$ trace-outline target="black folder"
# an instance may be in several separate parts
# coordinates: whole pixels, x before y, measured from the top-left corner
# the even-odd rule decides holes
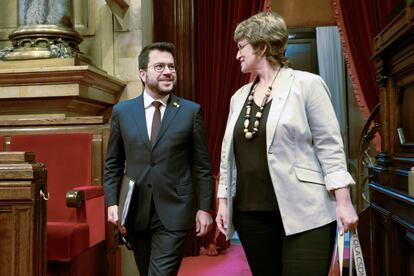
[[[134,188],[135,184],[135,181],[133,180],[125,174],[122,179],[121,187],[120,192],[119,198],[118,215],[119,223],[122,228],[125,224],[129,209],[130,203]]]

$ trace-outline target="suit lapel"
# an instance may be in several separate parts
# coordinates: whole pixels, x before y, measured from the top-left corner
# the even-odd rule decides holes
[[[149,140],[146,122],[145,112],[144,107],[143,96],[141,95],[136,98],[135,103],[133,106],[133,113],[132,115],[134,119],[137,126],[138,132],[141,136],[142,140],[144,143],[148,148],[150,151],[152,148],[152,146]]]
[[[171,94],[167,104],[165,112],[162,119],[160,129],[157,138],[156,142],[153,147],[155,147],[166,131],[170,125],[181,106],[179,98],[177,97],[173,94]]]
[[[293,79],[293,70],[289,68],[282,68],[280,74],[280,75],[276,81],[276,86],[274,90],[276,92],[273,96],[272,104],[269,113],[266,128],[266,138],[267,150],[269,150],[271,144],[283,109],[286,103],[288,96],[290,92]]]

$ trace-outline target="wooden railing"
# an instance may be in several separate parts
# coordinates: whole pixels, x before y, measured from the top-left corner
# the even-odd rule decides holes
[[[359,141],[357,169],[356,201],[357,209],[358,213],[360,213],[369,206],[369,198],[367,186],[369,178],[368,168],[374,167],[375,162],[375,156],[378,152],[374,146],[373,148],[372,141],[377,137],[379,137],[381,125],[377,122],[375,122],[375,118],[378,116],[380,109],[380,104],[377,104],[371,113],[368,119],[363,128]]]

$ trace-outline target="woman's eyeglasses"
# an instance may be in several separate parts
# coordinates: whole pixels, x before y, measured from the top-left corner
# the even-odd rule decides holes
[[[245,46],[249,44],[249,42],[247,41],[241,41],[236,45],[238,46],[238,50],[241,51]]]

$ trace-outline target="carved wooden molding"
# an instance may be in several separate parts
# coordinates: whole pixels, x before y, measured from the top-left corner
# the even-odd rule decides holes
[[[63,114],[31,114],[29,115],[13,115],[9,116],[5,115],[0,115],[0,127],[4,127],[29,126],[47,126],[51,125],[55,126],[78,125],[101,125],[107,122],[103,116],[93,116],[71,117],[67,117]],[[0,161],[2,160],[0,155]]]
[[[111,108],[118,100],[126,84],[118,79],[109,75],[102,71],[87,65],[57,66],[52,67],[14,68],[12,67],[0,69],[0,114],[4,115],[13,114],[43,114],[47,111],[49,113],[63,113],[69,116],[80,115],[102,115],[102,113]],[[21,63],[30,64],[30,61],[21,61]],[[11,66],[17,63],[11,61]],[[8,64],[7,61],[2,64]]]
[[[5,87],[29,85],[33,85],[37,86],[42,85],[79,84],[85,85],[96,88],[96,93],[102,92],[110,94],[114,96],[121,92],[126,85],[125,83],[93,67],[86,65],[79,66],[59,66],[55,67],[33,68],[0,69],[0,73],[1,77],[0,82],[0,87]]]

